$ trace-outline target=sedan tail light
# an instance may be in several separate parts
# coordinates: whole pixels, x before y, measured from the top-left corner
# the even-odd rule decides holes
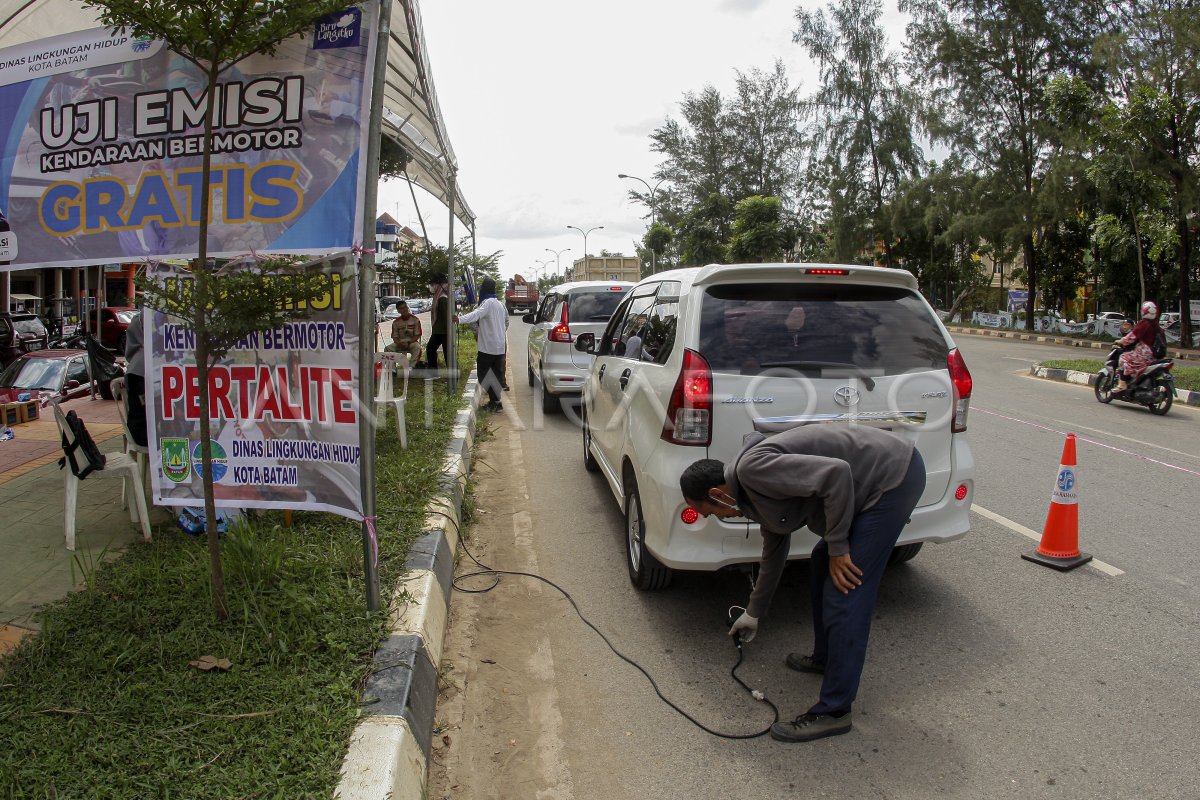
[[[676,444],[694,446],[707,446],[711,443],[712,423],[712,373],[706,360],[696,351],[685,349],[683,357],[683,364],[671,395],[661,436],[663,440]]]
[[[973,384],[972,379],[959,350],[955,348],[950,351],[947,358],[949,373],[955,391],[953,416],[951,430],[955,433],[962,432],[966,430],[970,398]]]
[[[560,322],[549,332],[548,337],[549,341],[563,343],[572,343],[574,339],[570,332],[569,326],[568,303],[564,302],[560,318]]]

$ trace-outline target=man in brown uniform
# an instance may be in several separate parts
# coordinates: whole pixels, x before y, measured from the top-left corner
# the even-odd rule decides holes
[[[421,357],[421,340],[423,332],[420,319],[411,313],[409,307],[405,301],[399,301],[396,307],[400,315],[393,320],[391,328],[391,334],[392,344],[386,346],[385,350],[390,352],[407,353],[410,359],[410,367],[417,365]]]

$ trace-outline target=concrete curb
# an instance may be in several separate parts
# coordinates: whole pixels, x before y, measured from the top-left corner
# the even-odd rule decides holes
[[[425,532],[413,545],[405,565],[406,576],[388,606],[389,634],[374,655],[375,668],[364,691],[366,711],[353,732],[334,796],[346,800],[374,800],[424,797],[438,688],[438,671],[448,619],[452,576],[479,404],[478,378],[473,371],[461,394],[466,407],[458,413],[446,451],[439,491],[426,507]]]
[[[1030,366],[1030,374],[1039,378],[1088,386],[1095,386],[1097,374],[1072,370],[1044,367],[1039,364],[1035,364]],[[1200,392],[1188,390],[1176,390],[1176,402],[1181,402],[1187,405],[1200,406]]]
[[[1049,335],[1037,333],[1032,334],[1020,331],[1007,329],[981,329],[947,325],[947,329],[953,333],[1017,339],[1018,340],[1057,344],[1082,348],[1108,350],[1112,348],[1112,342],[1099,341],[1062,336]],[[1189,361],[1200,360],[1200,350],[1181,350],[1177,348],[1168,348],[1168,353],[1171,359]]]

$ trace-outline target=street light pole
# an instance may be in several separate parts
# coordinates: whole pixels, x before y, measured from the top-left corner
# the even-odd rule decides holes
[[[536,262],[541,265],[540,269],[537,271],[538,273],[537,285],[540,293],[541,290],[540,281],[542,275],[548,271],[548,264],[553,263],[550,259],[543,260],[539,259],[535,259]]]
[[[546,251],[555,254],[556,276],[561,276],[561,268],[559,258],[562,252],[569,252],[572,248],[566,248],[559,250],[554,250],[550,248],[545,248]]]
[[[656,222],[656,194],[659,187],[665,179],[659,180],[652,189],[650,184],[642,178],[635,176],[622,173],[617,176],[620,179],[631,179],[636,180],[645,185],[648,191],[648,202],[651,212],[651,228]],[[656,254],[653,248],[650,248],[652,264],[651,274],[656,273]]]
[[[588,257],[587,240],[588,234],[593,231],[603,229],[603,225],[593,227],[586,230],[574,225],[568,225],[567,228],[577,230],[583,235],[584,247],[583,257],[585,273],[586,273]]]

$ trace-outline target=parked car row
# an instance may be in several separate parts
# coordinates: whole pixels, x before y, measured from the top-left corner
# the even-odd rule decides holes
[[[39,317],[32,313],[0,311],[0,367],[7,366],[23,354],[45,349],[49,343],[48,331]]]
[[[899,270],[833,265],[756,264],[711,266],[658,273],[631,287],[615,284],[566,284],[553,288],[535,313],[529,315],[529,377],[547,399],[582,389],[582,456],[586,469],[600,473],[625,516],[625,554],[630,580],[641,590],[668,586],[674,570],[714,570],[757,561],[762,551],[756,525],[747,520],[702,517],[684,502],[678,476],[694,460],[708,457],[729,462],[739,454],[746,433],[768,434],[807,424],[866,426],[888,429],[915,442],[928,468],[926,488],[893,555],[893,561],[911,560],[926,541],[944,542],[963,536],[968,530],[975,466],[965,435],[973,381],[960,353],[910,273]],[[621,299],[605,323],[598,307],[594,315],[577,314],[572,298],[597,295]],[[790,559],[808,558],[818,538],[804,530],[792,538]],[[569,345],[575,350],[568,359],[559,348]],[[543,400],[549,411],[558,400]]]

